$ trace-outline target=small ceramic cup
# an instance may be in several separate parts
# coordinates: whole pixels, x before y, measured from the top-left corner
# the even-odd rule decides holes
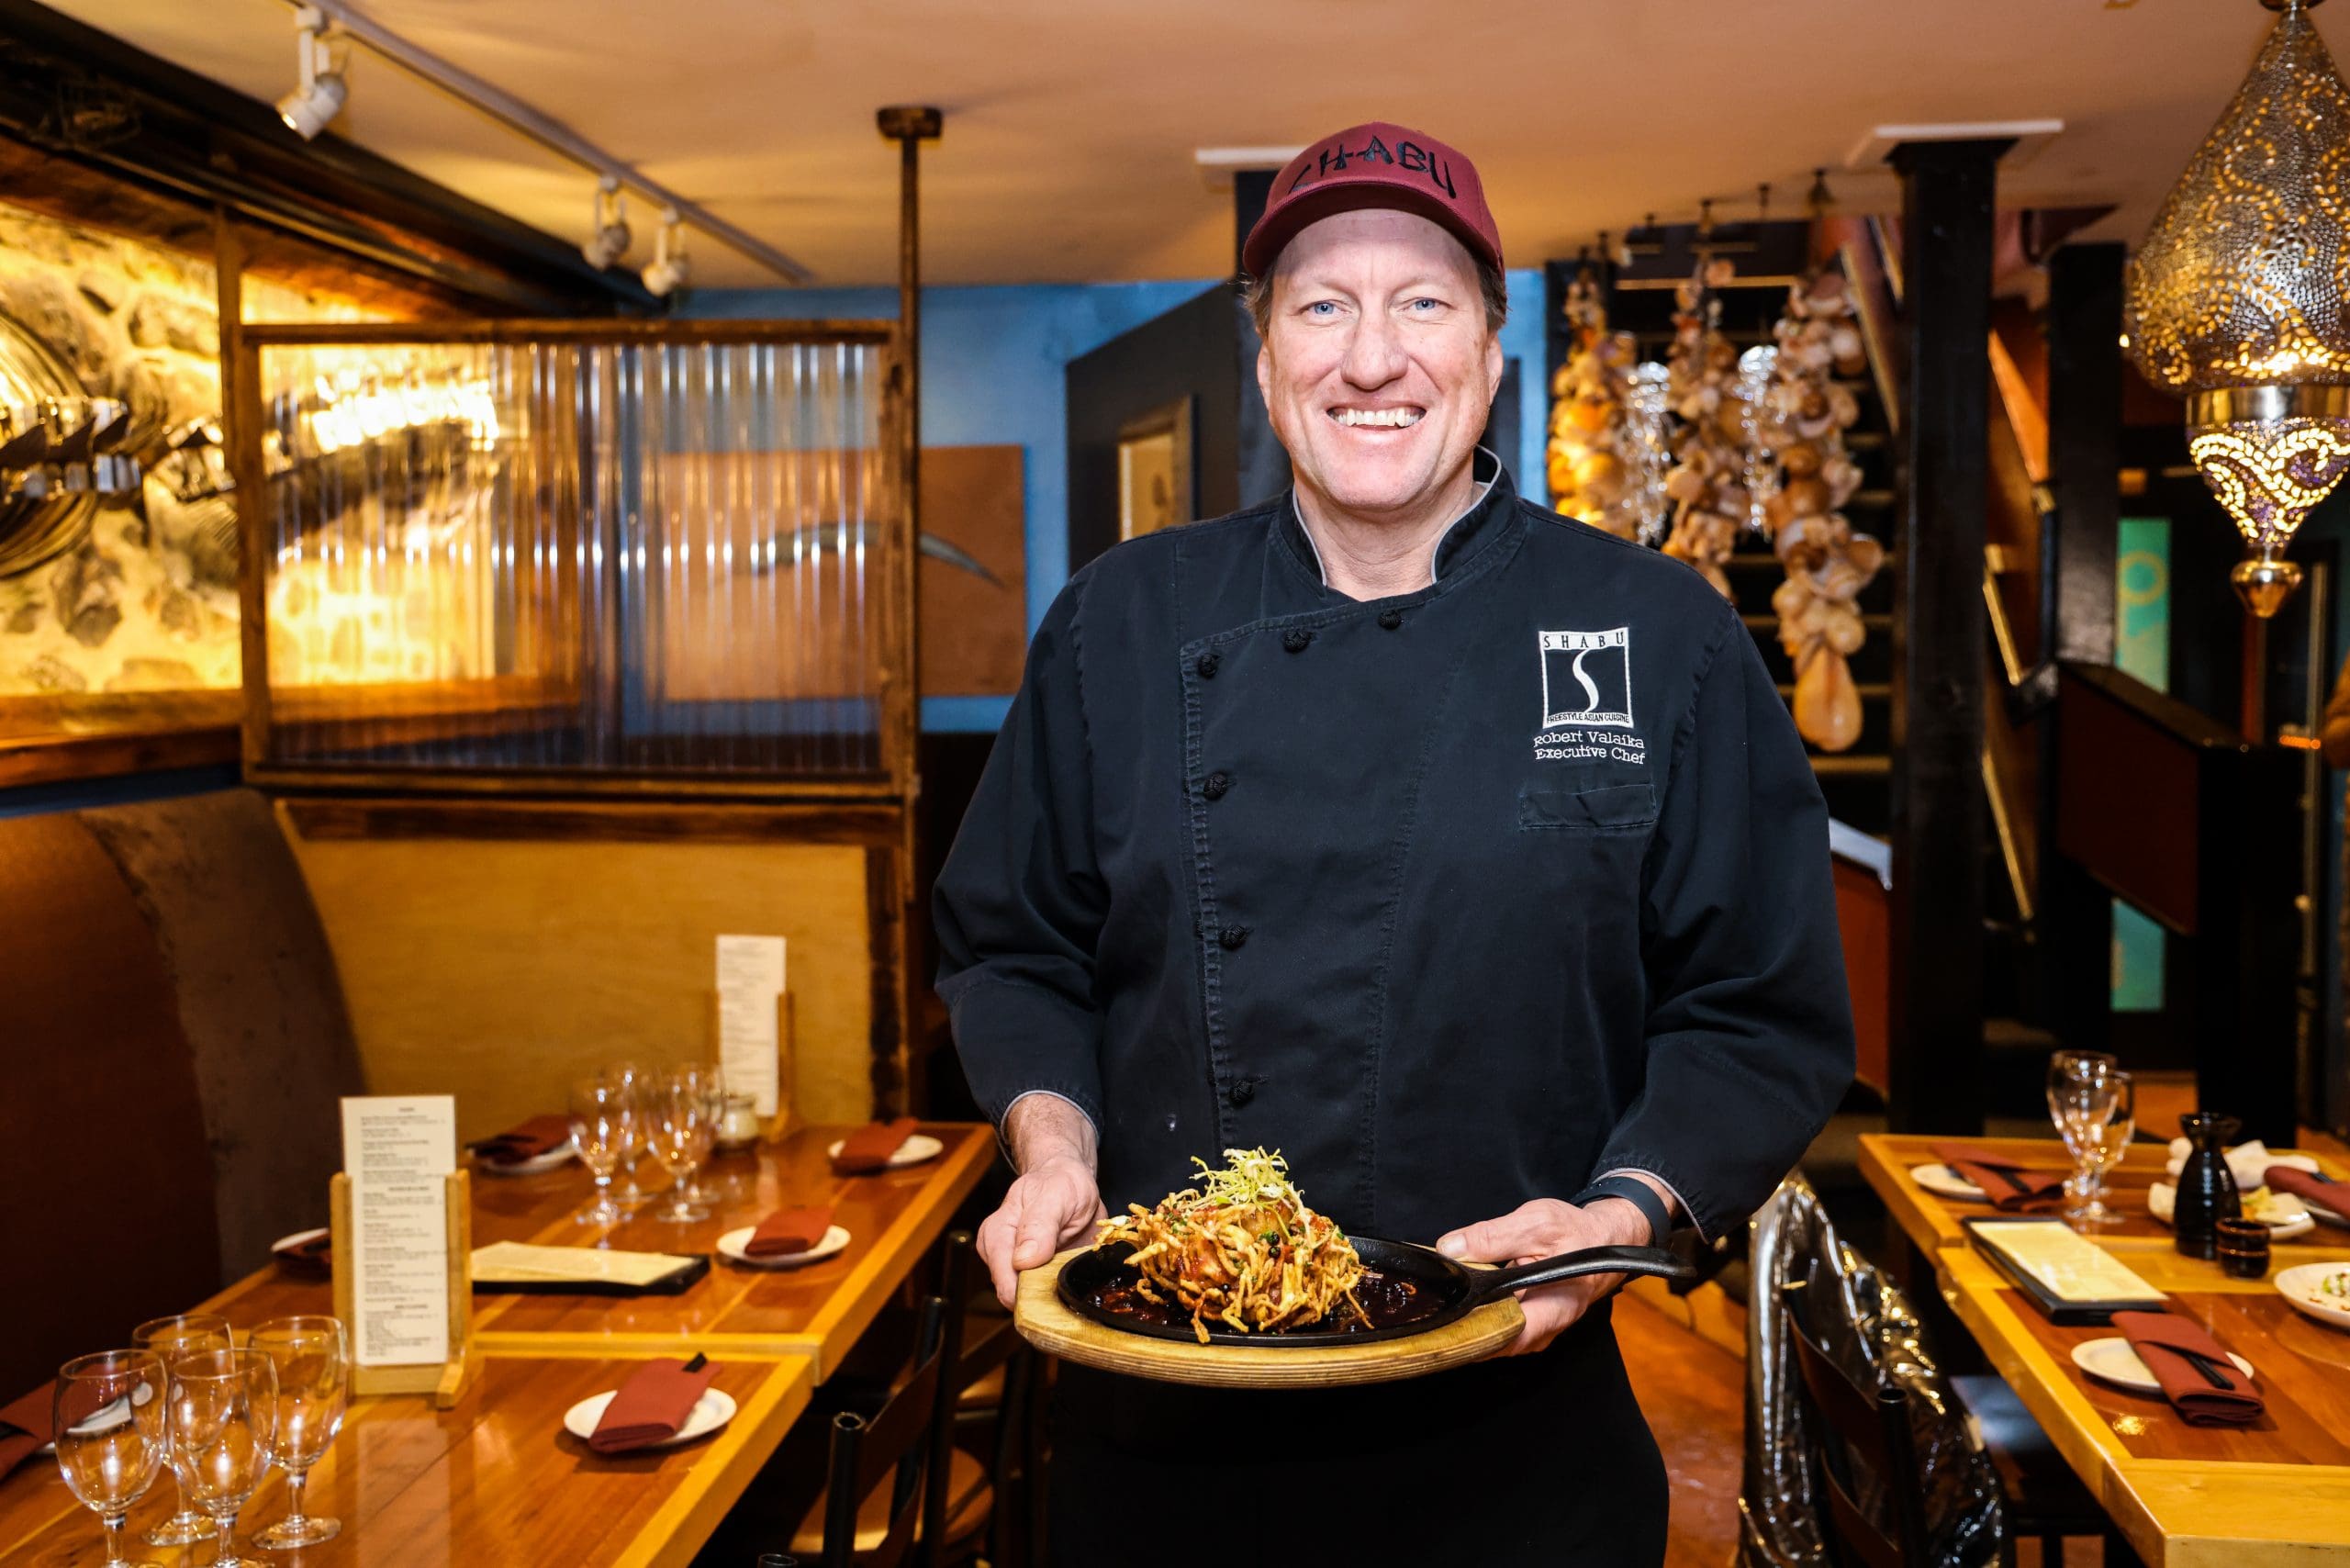
[[[2268,1226],[2259,1221],[2242,1217],[2228,1217],[2215,1221],[2217,1259],[2223,1271],[2232,1278],[2257,1279],[2265,1277],[2270,1268],[2272,1241]]]

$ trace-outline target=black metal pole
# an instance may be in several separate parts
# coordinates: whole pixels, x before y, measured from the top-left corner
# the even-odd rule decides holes
[[[2062,661],[2110,666],[2117,647],[2117,572],[2123,365],[2121,343],[2124,247],[2118,243],[2065,245],[2052,256],[2044,327],[2049,356],[2050,507],[2043,520],[2047,656]],[[2056,810],[2061,782],[2053,723],[2042,723],[2040,917],[2036,950],[2048,1025],[2071,1049],[2105,1050],[2110,1046],[2112,899],[2076,864],[2055,849]]]
[[[1983,599],[1992,256],[1997,165],[2007,140],[1902,143],[1891,156],[1902,184],[1903,334],[1908,347],[1892,648],[1892,895],[1889,1124],[1895,1131],[1979,1132],[1985,1114],[1984,983],[1985,812],[1982,757],[1986,636]]]

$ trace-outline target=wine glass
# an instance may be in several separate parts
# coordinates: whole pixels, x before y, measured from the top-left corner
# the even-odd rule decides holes
[[[625,1151],[636,1142],[636,1113],[630,1090],[621,1079],[608,1075],[580,1080],[570,1091],[569,1114],[572,1140],[582,1162],[589,1169],[597,1189],[593,1202],[576,1215],[579,1223],[604,1226],[619,1224],[627,1215],[612,1192],[613,1174]]]
[[[123,1554],[123,1529],[130,1506],[143,1495],[164,1463],[167,1376],[161,1357],[150,1350],[108,1350],[67,1361],[57,1375],[52,1408],[56,1456],[66,1484],[78,1500],[99,1516],[105,1531],[106,1565],[121,1565],[132,1562]]]
[[[234,1531],[237,1516],[258,1485],[270,1462],[277,1403],[275,1364],[266,1350],[243,1348],[188,1353],[170,1361],[167,1424],[185,1495],[209,1512],[219,1530],[211,1568],[261,1568],[256,1561],[236,1556]]]
[[[701,1069],[685,1067],[667,1075],[653,1092],[653,1109],[646,1130],[652,1152],[672,1177],[672,1200],[661,1216],[678,1224],[707,1218],[710,1211],[694,1203],[689,1193],[692,1174],[708,1157],[714,1142],[715,1126],[709,1113],[709,1095]]]
[[[2103,1203],[2104,1176],[2122,1159],[2135,1131],[2134,1080],[2129,1072],[2102,1065],[2093,1070],[2109,1107],[2104,1119],[2082,1130],[2083,1158],[2087,1175],[2086,1203],[2068,1217],[2088,1226],[2119,1223],[2121,1217]]]
[[[643,1067],[633,1059],[625,1058],[605,1065],[599,1075],[619,1082],[630,1104],[639,1113],[627,1125],[628,1137],[620,1145],[617,1160],[625,1176],[614,1193],[614,1202],[624,1212],[633,1213],[650,1200],[648,1195],[638,1185],[635,1177],[638,1159],[644,1150],[644,1114],[649,1112],[654,1081]]]
[[[2098,1053],[2062,1051],[2052,1057],[2046,1092],[2052,1118],[2071,1159],[2074,1172],[2065,1182],[2065,1217],[2077,1219],[2088,1216],[2094,1208],[2103,1212],[2095,1196],[2095,1161],[2101,1157],[2103,1130],[2113,1116],[2117,1092],[2111,1078],[2118,1066],[2113,1057]]]
[[[690,1065],[678,1070],[681,1075],[694,1078],[700,1085],[705,1123],[710,1130],[710,1142],[704,1150],[702,1162],[705,1166],[715,1150],[718,1135],[722,1126],[726,1109],[727,1088],[721,1063],[710,1062]],[[695,1174],[686,1181],[679,1194],[689,1204],[707,1205],[716,1203],[721,1195]]]
[[[340,1533],[339,1520],[308,1516],[304,1510],[304,1488],[308,1470],[325,1455],[340,1429],[348,1406],[350,1358],[344,1327],[336,1317],[319,1315],[297,1315],[266,1321],[249,1334],[248,1344],[270,1357],[275,1374],[275,1408],[268,1458],[286,1472],[289,1510],[285,1518],[254,1536],[255,1543],[269,1550],[289,1550],[324,1541]]]
[[[230,1327],[225,1318],[214,1314],[192,1313],[162,1316],[141,1324],[131,1332],[133,1346],[157,1354],[167,1366],[178,1354],[229,1349],[234,1344]],[[217,1530],[212,1518],[188,1505],[185,1476],[180,1472],[176,1453],[167,1450],[165,1457],[174,1473],[179,1506],[169,1518],[145,1533],[147,1543],[161,1546],[183,1545],[211,1538]]]

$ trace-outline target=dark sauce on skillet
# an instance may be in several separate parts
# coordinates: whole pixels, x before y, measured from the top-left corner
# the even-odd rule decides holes
[[[1444,1304],[1421,1282],[1367,1270],[1353,1293],[1370,1320],[1366,1323],[1348,1314],[1342,1322],[1325,1321],[1313,1327],[1282,1332],[1282,1338],[1337,1335],[1401,1326],[1435,1314]],[[1170,1304],[1148,1301],[1134,1290],[1138,1276],[1131,1269],[1121,1269],[1089,1294],[1090,1304],[1110,1315],[1130,1318],[1139,1324],[1190,1328],[1191,1316]]]

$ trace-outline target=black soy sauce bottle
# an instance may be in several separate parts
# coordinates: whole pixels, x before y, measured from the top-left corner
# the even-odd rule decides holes
[[[2175,1247],[2182,1254],[2209,1260],[2217,1257],[2217,1221],[2242,1216],[2242,1200],[2224,1154],[2226,1144],[2242,1126],[2238,1119],[2213,1113],[2182,1114],[2179,1126],[2191,1146],[2177,1179],[2174,1209]]]

